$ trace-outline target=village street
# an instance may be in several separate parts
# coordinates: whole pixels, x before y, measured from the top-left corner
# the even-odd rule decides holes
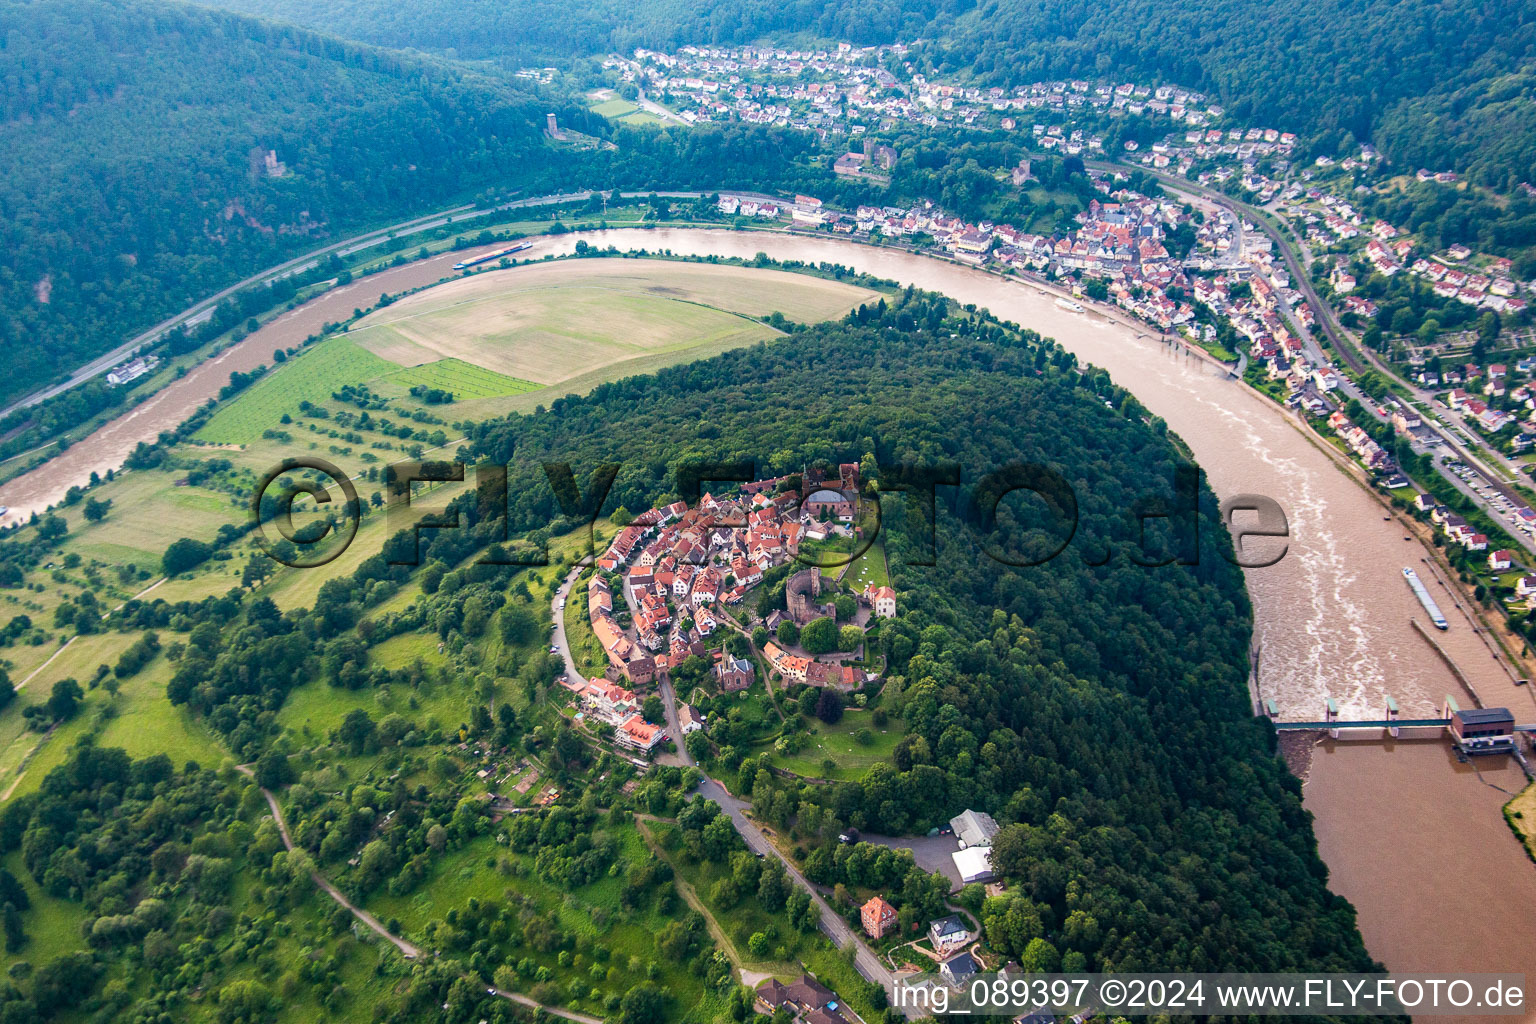
[[[747,816],[748,803],[733,796],[718,782],[705,775],[695,790],[724,811],[748,848],[761,856],[773,856],[779,860],[795,883],[809,892],[821,915],[821,929],[840,950],[852,943],[855,948],[854,966],[865,979],[879,984],[889,992],[894,982],[894,975],[789,859],[782,854]],[[585,566],[578,563],[555,590],[551,607],[554,623],[552,646],[558,647],[569,679],[579,681],[586,679],[578,671],[566,639],[561,602],[569,599],[576,580]],[[668,736],[677,741],[676,763],[694,768],[695,763],[680,740],[676,695],[669,681],[663,681],[659,688],[666,711]]]

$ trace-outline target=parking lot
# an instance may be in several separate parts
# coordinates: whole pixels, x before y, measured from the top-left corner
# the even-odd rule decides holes
[[[861,836],[863,841],[896,849],[910,849],[913,853],[916,864],[926,872],[939,872],[947,876],[956,889],[961,885],[961,877],[952,855],[960,849],[959,841],[953,834],[933,836],[907,837],[892,837],[866,833]]]

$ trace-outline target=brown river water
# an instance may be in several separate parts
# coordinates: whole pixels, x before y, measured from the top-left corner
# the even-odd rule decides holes
[[[934,259],[827,238],[689,229],[581,233],[538,240],[528,255],[569,254],[577,242],[689,254],[832,262],[948,295],[1052,336],[1083,360],[1105,368],[1188,443],[1218,496],[1256,492],[1278,500],[1290,520],[1290,551],[1276,566],[1246,572],[1255,607],[1260,696],[1279,701],[1283,719],[1321,719],[1326,697],[1335,697],[1345,718],[1380,718],[1386,695],[1396,699],[1405,717],[1436,715],[1448,693],[1464,707],[1474,703],[1410,620],[1426,621],[1400,570],[1416,566],[1452,623],[1447,633],[1428,630],[1489,706],[1508,705],[1520,723],[1536,721],[1531,687],[1517,687],[1445,588],[1422,563],[1425,551],[1276,405],[1237,384],[1206,360],[1166,346],[1144,328],[1061,308],[1042,290]],[[1499,808],[1524,782],[1519,768],[1503,759],[1458,764],[1441,739],[1382,742],[1374,739],[1328,741],[1316,749],[1305,793],[1334,889],[1353,901],[1370,951],[1395,971],[1536,971],[1536,871],[1501,819]],[[226,383],[231,372],[271,362],[273,349],[290,346],[381,296],[437,282],[462,254],[447,254],[363,278],[290,311],[38,470],[0,486],[0,502],[23,514],[58,500],[68,487],[119,465],[137,443],[171,428]]]

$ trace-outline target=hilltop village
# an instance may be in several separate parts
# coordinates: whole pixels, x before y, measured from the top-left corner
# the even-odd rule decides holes
[[[874,617],[896,616],[896,592],[886,584],[855,591],[857,601],[839,608],[832,598],[854,563],[863,531],[859,524],[859,465],[842,464],[833,479],[811,467],[800,474],[750,482],[729,494],[706,493],[691,507],[682,500],[640,513],[624,525],[597,562],[586,588],[587,621],[608,662],[603,679],[563,680],[589,711],[614,728],[617,742],[647,752],[669,738],[664,725],[644,719],[636,692],[666,679],[689,659],[701,659],[719,693],[736,693],[750,688],[758,673],[752,659],[739,653],[755,625],[775,638],[751,644],[774,680],[851,692],[879,679],[862,650],[863,627]],[[765,582],[783,585],[783,606],[758,617],[744,604]],[[685,703],[678,731],[685,734],[704,725]],[[743,638],[733,645],[723,642],[732,635]]]

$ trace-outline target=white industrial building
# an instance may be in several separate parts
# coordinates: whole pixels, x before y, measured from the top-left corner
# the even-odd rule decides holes
[[[972,846],[955,852],[952,856],[961,877],[962,884],[981,883],[993,880],[995,876],[990,860],[991,847],[987,846]]]

